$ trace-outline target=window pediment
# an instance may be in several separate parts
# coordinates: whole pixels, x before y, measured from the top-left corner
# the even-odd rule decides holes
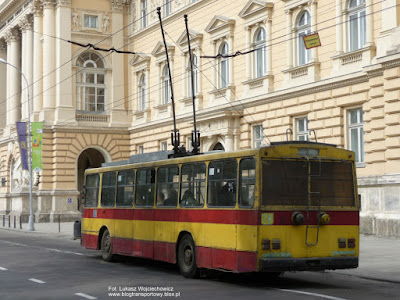
[[[192,30],[189,30],[189,35],[192,47],[195,46],[199,46],[200,43],[203,37],[203,34],[197,32]],[[177,44],[181,46],[187,46],[187,36],[186,29],[180,36],[178,40],[177,39]]]
[[[235,23],[235,19],[230,19],[226,17],[222,16],[214,16],[210,23],[208,25],[205,30],[208,34],[215,35],[221,32],[231,32]]]
[[[266,10],[271,11],[274,5],[273,3],[261,0],[250,0],[241,11],[239,14],[239,17],[246,19],[251,17],[255,17],[260,16],[265,19],[265,14],[264,14]],[[267,16],[269,17],[269,11]]]
[[[166,60],[165,53],[165,47],[163,43],[159,41],[152,52],[152,55],[156,57],[157,59],[157,61],[161,61]],[[173,45],[167,43],[168,52],[171,59],[173,56],[173,55],[175,48]]]
[[[147,66],[149,63],[151,59],[151,58],[149,55],[140,53],[136,53],[132,59],[131,58],[130,64],[135,67]]]

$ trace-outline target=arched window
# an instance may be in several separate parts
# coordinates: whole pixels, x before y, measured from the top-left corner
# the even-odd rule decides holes
[[[170,84],[169,75],[168,66],[165,66],[163,69],[161,79],[161,83],[162,97],[161,96],[162,103],[160,104],[165,104],[169,103],[170,99]]]
[[[306,50],[304,42],[303,37],[304,36],[311,34],[311,20],[310,15],[308,11],[304,11],[301,15],[298,21],[297,26],[298,48],[298,65],[303,65],[308,63],[311,59],[311,51],[310,49]]]
[[[140,2],[141,20],[142,29],[147,27],[147,0],[141,0]]]
[[[197,57],[194,53],[192,56],[193,64],[193,76],[194,90],[193,88],[194,95],[197,95],[198,93],[198,68]],[[187,71],[188,85],[187,83],[188,88],[188,92],[187,94],[188,96],[192,96],[192,86],[191,69],[190,56],[188,59]]]
[[[229,84],[229,62],[228,58],[221,57],[219,63],[219,88],[226,88]],[[219,54],[223,55],[227,55],[229,50],[228,44],[225,42],[220,46],[219,50]]]
[[[138,87],[139,93],[139,103],[138,108],[141,112],[142,111],[146,109],[146,76],[144,75],[143,74],[140,78],[139,85],[139,89]]]
[[[254,73],[255,78],[259,78],[264,76],[266,73],[266,33],[264,29],[265,28],[259,28],[256,32],[254,42],[254,47],[256,50],[254,53],[254,67],[255,75]]]
[[[359,49],[363,47],[366,41],[366,19],[365,4],[365,0],[351,0],[349,3],[348,13],[349,15],[349,50],[352,51]]]
[[[93,52],[84,52],[77,60],[77,67],[81,69],[77,76],[78,102],[78,110],[90,112],[101,112],[105,111],[105,92],[106,86],[105,81],[106,77],[105,66],[102,58],[97,54]]]

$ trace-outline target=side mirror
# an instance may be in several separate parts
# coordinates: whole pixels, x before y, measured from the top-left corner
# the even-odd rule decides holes
[[[79,199],[80,205],[84,205],[85,203],[85,195],[86,189],[84,185],[81,190]]]
[[[359,205],[359,209],[361,212],[361,194],[358,194]]]

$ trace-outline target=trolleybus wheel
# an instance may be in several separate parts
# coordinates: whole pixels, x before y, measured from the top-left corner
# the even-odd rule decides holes
[[[185,235],[181,240],[178,247],[178,263],[180,271],[183,276],[187,278],[194,278],[199,276],[199,270],[196,263],[196,250],[195,245],[193,239],[189,235]]]
[[[102,237],[101,243],[102,259],[108,262],[110,262],[113,260],[114,256],[112,252],[112,240],[108,229],[106,229],[103,234]]]

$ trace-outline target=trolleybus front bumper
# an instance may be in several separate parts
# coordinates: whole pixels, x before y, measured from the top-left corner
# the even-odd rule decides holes
[[[274,272],[291,271],[303,271],[343,269],[354,268],[358,268],[358,257],[315,257],[311,258],[262,258],[260,267],[260,271],[270,271]]]

